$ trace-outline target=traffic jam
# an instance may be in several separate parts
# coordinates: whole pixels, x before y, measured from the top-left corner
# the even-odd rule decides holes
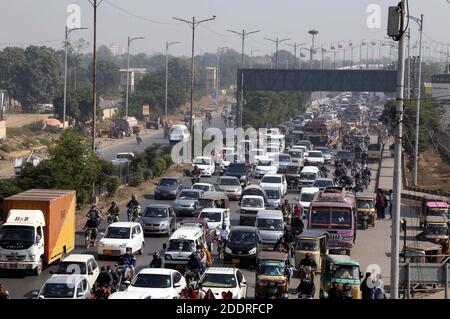
[[[352,248],[358,244],[358,233],[376,225],[378,219],[384,219],[391,200],[389,192],[375,189],[376,170],[369,168],[369,164],[379,162],[387,135],[384,126],[379,122],[385,97],[373,94],[348,92],[326,99],[289,121],[266,129],[265,144],[242,140],[232,148],[224,148],[215,156],[198,156],[192,162],[189,176],[163,176],[157,184],[154,193],[142,198],[133,195],[124,209],[113,202],[106,212],[92,205],[82,232],[74,234],[76,195],[74,191],[31,190],[4,199],[4,207],[7,217],[0,231],[0,270],[4,273],[21,271],[44,278],[29,296],[34,299],[349,299],[386,299],[385,293],[363,284],[367,278],[358,261],[352,257]],[[170,134],[180,133],[183,140],[188,132],[182,124],[173,126]]]

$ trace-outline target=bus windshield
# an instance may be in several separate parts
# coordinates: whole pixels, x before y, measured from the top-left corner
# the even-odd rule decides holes
[[[318,209],[313,209],[310,215],[311,221],[311,225],[313,228],[334,229],[352,229],[352,215],[351,211],[346,209],[326,208],[320,208]]]

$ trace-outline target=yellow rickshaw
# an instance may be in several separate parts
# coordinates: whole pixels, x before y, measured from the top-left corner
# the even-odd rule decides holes
[[[357,220],[358,224],[360,224],[362,229],[367,229],[369,225],[373,227],[375,226],[375,219],[376,221],[375,212],[376,214],[375,205],[375,194],[371,193],[363,192],[359,192],[361,193],[356,193],[356,198]]]
[[[300,269],[300,263],[307,253],[311,254],[317,265],[317,271],[320,271],[323,258],[328,254],[328,241],[329,235],[327,231],[313,230],[306,230],[296,237],[295,246],[295,265],[296,269]]]

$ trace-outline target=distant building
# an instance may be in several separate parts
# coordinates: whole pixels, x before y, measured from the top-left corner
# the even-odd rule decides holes
[[[213,94],[215,94],[217,77],[217,71],[216,67],[207,67],[206,70],[206,86],[207,90]]]
[[[109,48],[113,56],[120,56],[126,53],[125,49],[120,46],[113,44],[109,46]]]
[[[430,85],[431,87],[431,93],[432,97],[439,101],[440,104],[444,107],[445,111],[443,121],[443,125],[444,129],[450,129],[450,74],[442,73],[444,74],[440,74],[432,75],[431,79],[431,83],[427,83],[425,86],[425,92],[430,91]]]
[[[119,100],[100,100],[99,105],[99,107],[102,111],[102,118],[103,120],[108,119],[110,119],[117,115],[118,115],[120,106],[121,106],[121,101]]]
[[[132,93],[135,91],[135,85],[144,77],[147,72],[147,68],[130,68],[129,71],[129,92]],[[121,93],[126,91],[127,79],[127,69],[121,69],[119,70],[120,74],[120,89]]]

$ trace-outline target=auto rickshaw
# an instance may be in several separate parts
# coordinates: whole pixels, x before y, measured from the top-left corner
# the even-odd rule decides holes
[[[209,208],[213,208],[230,209],[228,196],[223,192],[207,192],[203,193],[197,204],[199,210],[200,209]]]
[[[401,255],[400,253],[401,262],[418,263],[441,263],[443,258],[441,245],[425,241],[415,241],[414,243],[407,245],[403,249]]]
[[[420,225],[422,228],[426,226],[426,218],[429,216],[436,216],[434,217],[444,216],[448,217],[448,213],[449,207],[448,203],[445,201],[439,201],[435,200],[431,201],[426,200],[423,204],[423,208],[420,213]]]
[[[360,270],[359,263],[347,255],[327,255],[322,264],[322,268],[320,292],[320,298],[324,299],[328,298],[328,292],[331,288],[334,282],[337,282],[340,289],[343,289],[343,286],[347,284],[350,285],[351,291],[351,299],[361,299],[360,285],[363,275]]]
[[[297,163],[291,163],[287,165],[285,174],[287,183],[288,185],[288,189],[298,189],[299,182],[301,171],[301,166]]]
[[[375,219],[376,221],[375,212],[376,214],[375,205],[375,194],[363,192],[358,192],[360,193],[356,193],[356,198],[357,220],[358,224],[361,225],[361,229],[368,229],[369,225],[373,227],[375,226]]]
[[[315,261],[318,267],[318,272],[321,269],[322,261],[328,253],[328,241],[329,235],[327,231],[311,230],[306,230],[296,237],[295,246],[295,265],[296,269],[300,269],[300,263],[307,253],[310,253]]]
[[[440,244],[442,247],[442,252],[447,253],[449,249],[449,237],[448,216],[427,216],[425,222],[425,227],[424,231],[418,234],[417,236],[419,240],[427,241],[436,244]]]
[[[257,258],[256,280],[255,293],[255,299],[288,299],[289,295],[288,293],[289,285],[293,272],[288,255],[284,252],[260,251]]]

